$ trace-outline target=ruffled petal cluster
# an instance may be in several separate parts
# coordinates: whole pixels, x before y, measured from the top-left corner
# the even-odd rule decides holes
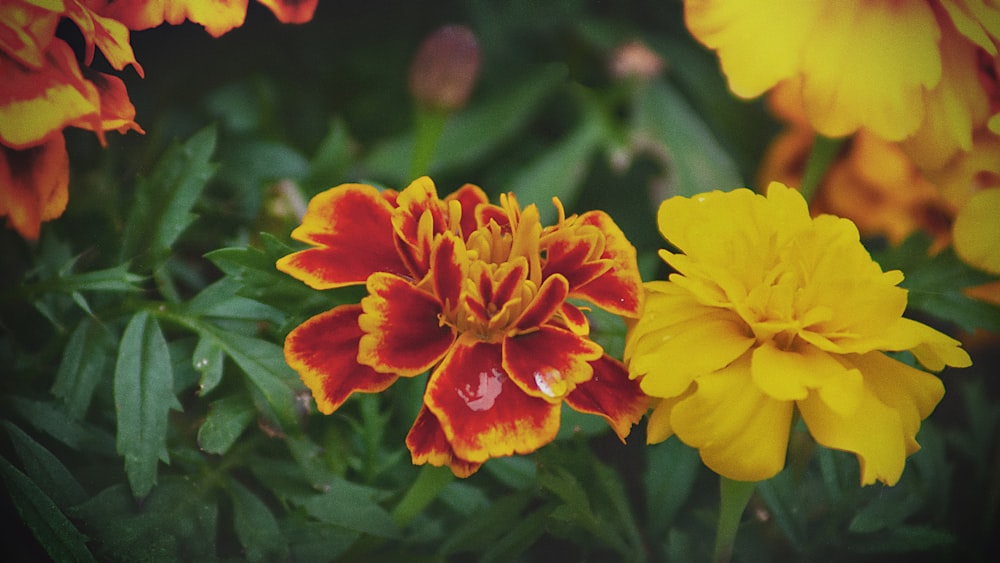
[[[513,195],[501,196],[499,205],[491,204],[482,189],[469,184],[441,200],[432,181],[424,176],[400,192],[359,184],[340,185],[314,197],[301,224],[291,236],[311,246],[279,259],[277,268],[320,290],[364,283],[369,294],[359,304],[343,305],[309,319],[287,335],[284,356],[311,390],[321,413],[333,413],[353,392],[381,392],[401,377],[412,377],[430,371],[422,408],[406,439],[414,464],[448,465],[457,476],[468,476],[489,458],[529,453],[555,439],[563,403],[579,411],[603,416],[622,440],[647,409],[647,399],[622,365],[589,338],[589,320],[572,298],[633,319],[641,313],[643,294],[634,249],[608,214],[597,211],[566,217],[560,205],[558,224],[542,227],[535,205],[521,209]]]
[[[105,0],[5,0],[0,6],[0,216],[24,238],[38,239],[41,223],[62,215],[68,201],[69,163],[61,131],[70,126],[94,131],[103,145],[106,130],[144,132],[135,121],[135,111],[121,78],[89,68],[98,50],[117,72],[130,66],[142,77],[143,73],[130,44],[130,31],[192,19],[217,36],[243,23],[248,1],[141,0],[132,2]],[[262,0],[282,21],[300,23],[311,19],[318,0]],[[83,60],[79,62],[71,46],[56,34],[60,20],[70,20],[81,33],[84,45]]]
[[[907,149],[938,167],[959,151],[970,151],[974,132],[990,125],[994,135],[1000,131],[1000,101],[997,84],[1000,6],[980,0],[918,0],[902,2],[875,0],[784,0],[762,3],[749,0],[685,0],[685,21],[695,37],[718,54],[732,92],[743,97],[755,97],[787,81],[800,90],[808,120],[817,131],[829,137],[846,136],[864,127],[887,141],[907,141]]]
[[[919,449],[914,435],[945,392],[939,378],[891,357],[887,352],[909,351],[928,370],[970,365],[970,360],[957,341],[925,325],[902,317],[908,299],[898,271],[883,272],[861,245],[857,229],[850,221],[829,215],[812,218],[800,193],[776,182],[771,184],[765,197],[744,189],[668,199],[660,207],[658,219],[661,233],[679,252],[661,251],[661,256],[675,271],[667,281],[648,281],[645,313],[629,332],[625,353],[630,371],[647,394],[660,399],[649,420],[648,441],[656,443],[674,434],[699,451],[705,464],[718,473],[735,480],[756,481],[771,478],[783,468],[793,415],[797,410],[817,443],[857,454],[863,484],[879,481],[892,485],[900,478],[906,457]]]

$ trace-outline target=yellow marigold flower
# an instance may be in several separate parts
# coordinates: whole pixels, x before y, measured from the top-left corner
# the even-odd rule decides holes
[[[864,126],[887,140],[900,141],[921,131],[922,142],[947,151],[968,150],[974,129],[986,125],[990,97],[995,95],[996,78],[978,73],[982,58],[995,60],[1000,36],[1000,8],[979,0],[916,0],[901,2],[874,0],[782,0],[767,2],[748,0],[685,0],[685,21],[695,37],[718,54],[732,92],[743,97],[756,97],[785,80],[795,80],[801,89],[808,118],[816,130],[830,137],[845,136]]]
[[[862,484],[897,482],[907,456],[920,449],[914,435],[944,394],[939,378],[894,359],[884,352],[909,350],[928,369],[970,365],[970,358],[955,340],[927,326],[902,317],[907,299],[900,271],[883,272],[860,243],[858,231],[850,221],[829,215],[812,218],[800,193],[774,181],[764,197],[746,189],[672,198],[662,204],[657,217],[662,235],[681,252],[661,251],[661,256],[676,272],[666,281],[648,282],[645,312],[628,334],[625,354],[632,377],[640,378],[642,390],[660,399],[648,422],[648,442],[659,442],[674,434],[698,451],[706,465],[723,476],[740,481],[768,480],[783,468],[793,414],[797,409],[817,443],[858,455]]]
[[[277,268],[317,289],[365,284],[369,293],[359,304],[339,306],[306,320],[286,337],[285,358],[312,391],[320,412],[331,414],[353,393],[384,391],[400,377],[414,377],[430,370],[421,410],[406,439],[414,464],[446,465],[462,478],[476,471],[489,458],[532,452],[556,438],[563,403],[576,410],[603,416],[622,440],[646,411],[649,403],[623,365],[590,339],[587,317],[570,299],[579,299],[611,312],[633,318],[639,315],[643,294],[634,249],[608,214],[596,210],[566,217],[557,199],[559,223],[543,228],[535,205],[521,209],[512,195],[502,196],[499,205],[490,204],[482,189],[469,184],[441,200],[431,179],[422,177],[401,192],[345,183],[313,197],[302,223],[291,236],[312,246],[279,259]]]

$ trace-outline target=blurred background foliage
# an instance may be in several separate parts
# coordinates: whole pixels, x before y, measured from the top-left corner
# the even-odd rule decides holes
[[[665,276],[654,212],[668,195],[753,186],[763,150],[779,128],[761,103],[736,100],[728,93],[714,57],[688,36],[679,1],[450,1],[431,3],[322,1],[313,23],[284,26],[252,2],[245,25],[216,40],[192,24],[132,33],[132,44],[147,76],[124,75],[146,135],[111,135],[106,149],[88,132],[66,131],[73,166],[70,207],[63,218],[46,225],[37,244],[27,244],[9,230],[0,231],[0,419],[0,473],[6,486],[2,540],[6,560],[195,561],[481,561],[708,561],[718,509],[718,479],[677,439],[647,448],[642,423],[623,446],[598,419],[566,411],[558,441],[533,455],[493,460],[470,479],[449,480],[444,470],[414,468],[403,443],[425,380],[403,381],[379,396],[355,396],[332,416],[318,415],[304,386],[282,360],[281,341],[295,324],[338,303],[358,301],[363,289],[315,292],[273,269],[274,260],[290,251],[297,207],[320,190],[352,180],[401,189],[410,181],[415,109],[406,87],[410,63],[420,41],[443,24],[467,24],[479,37],[483,63],[469,105],[449,118],[428,170],[443,195],[471,181],[492,195],[512,191],[553,220],[552,196],[560,197],[570,212],[598,208],[609,212],[638,248],[645,280]],[[1000,311],[967,298],[959,290],[990,278],[961,264],[949,249],[929,257],[928,241],[918,235],[895,248],[880,240],[866,241],[886,269],[903,268],[911,294],[910,315],[963,338],[976,364],[970,369],[942,373],[948,394],[919,433],[923,450],[911,458],[899,485],[859,487],[854,456],[815,447],[802,429],[794,435],[786,471],[759,485],[736,541],[735,561],[985,561],[1000,548],[1000,385],[997,381]],[[647,76],[621,76],[619,47],[637,40],[658,56],[663,67]],[[595,339],[620,357],[625,327],[611,316],[594,316]]]

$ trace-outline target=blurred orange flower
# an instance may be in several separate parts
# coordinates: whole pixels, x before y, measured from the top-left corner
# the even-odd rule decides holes
[[[68,201],[69,163],[61,131],[70,126],[94,131],[103,145],[107,130],[144,132],[135,121],[135,111],[121,78],[89,68],[98,49],[114,70],[121,71],[131,65],[140,76],[144,75],[130,44],[129,29],[142,29],[166,22],[179,23],[186,17],[200,23],[216,36],[243,23],[248,0],[231,2],[88,0],[5,0],[0,6],[0,216],[24,238],[33,240],[39,237],[41,223],[61,215]],[[262,0],[282,21],[299,23],[311,19],[318,0],[294,1]],[[78,61],[72,47],[56,34],[57,25],[64,18],[75,23],[84,41],[83,61]]]

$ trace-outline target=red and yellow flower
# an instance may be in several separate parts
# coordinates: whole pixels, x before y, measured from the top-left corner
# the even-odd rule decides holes
[[[459,477],[472,474],[489,458],[532,452],[555,438],[562,404],[604,417],[622,440],[646,410],[647,400],[621,364],[589,338],[589,320],[571,299],[582,300],[616,314],[634,318],[640,314],[643,296],[634,249],[608,214],[597,211],[566,217],[557,199],[558,224],[542,228],[536,206],[520,208],[513,194],[501,196],[499,205],[490,204],[483,190],[471,184],[440,200],[433,183],[425,176],[400,192],[347,183],[315,196],[293,237],[312,246],[279,259],[276,267],[318,290],[365,283],[369,294],[359,304],[343,305],[311,318],[290,333],[285,342],[285,358],[311,390],[321,413],[332,413],[354,392],[380,393],[401,377],[414,377],[430,370],[421,410],[406,439],[414,464],[448,465]]]
[[[78,127],[95,131],[103,145],[108,130],[144,132],[135,121],[135,111],[121,78],[89,68],[97,49],[117,72],[131,65],[141,77],[144,73],[131,48],[129,30],[144,29],[166,22],[179,23],[186,18],[203,25],[215,36],[243,24],[248,1],[152,0],[127,1],[93,0],[6,0],[0,4],[0,214],[23,238],[38,239],[41,223],[62,215],[68,201],[69,161],[61,131],[67,127]],[[311,19],[318,0],[261,0],[284,22],[300,23]],[[57,25],[63,17],[75,23],[84,41],[82,66],[70,45],[56,35]]]

